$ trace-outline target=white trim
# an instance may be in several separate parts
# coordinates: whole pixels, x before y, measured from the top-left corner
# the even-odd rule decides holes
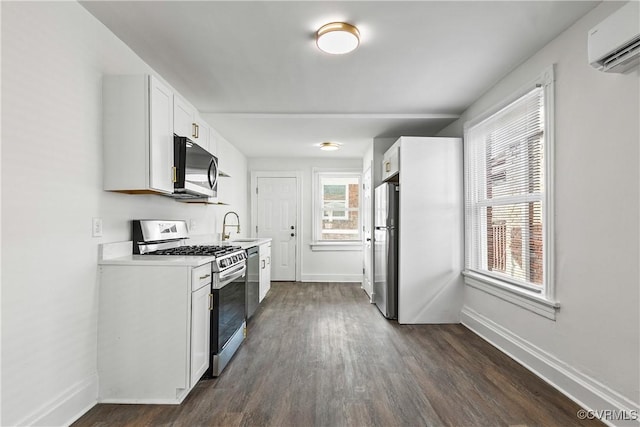
[[[208,116],[217,117],[226,117],[252,119],[413,119],[417,120],[432,119],[450,119],[454,120],[460,118],[460,114],[445,114],[439,113],[435,114],[405,113],[399,113],[395,114],[391,113],[207,113]]]
[[[362,274],[306,274],[302,276],[302,282],[331,282],[329,283],[345,282],[354,283],[352,282],[361,283],[362,281]]]
[[[296,220],[297,224],[296,241],[296,268],[295,273],[296,281],[302,281],[302,232],[303,228],[302,209],[302,203],[303,199],[302,194],[302,171],[251,171],[250,176],[250,212],[251,214],[250,237],[258,237],[255,229],[258,223],[257,216],[257,196],[256,191],[258,178],[289,178],[291,177],[296,178],[296,195],[297,199],[296,208]]]
[[[623,411],[628,414],[640,412],[640,403],[635,403],[588,375],[575,369],[574,367],[494,322],[488,318],[468,307],[464,306],[461,313],[461,323],[470,330],[513,359],[587,410],[602,410]],[[611,420],[601,419],[606,424],[612,426],[620,425],[633,426],[639,426],[640,422],[619,421],[617,424]]]
[[[347,242],[335,242],[320,241],[316,242],[311,242],[310,247],[312,251],[363,251],[363,243],[359,241]]]
[[[554,77],[554,65],[552,64],[527,83],[509,95],[500,102],[495,104],[491,107],[486,109],[481,113],[463,124],[463,127],[465,134],[469,128],[476,126],[508,106],[533,89],[536,85],[549,86],[553,87]]]
[[[542,136],[546,139],[545,144],[545,196],[543,214],[543,232],[545,260],[544,270],[545,296],[547,300],[553,300],[555,296],[555,214],[555,190],[555,99],[555,65],[552,65],[543,72],[539,83],[544,85],[545,107],[545,134]]]
[[[557,301],[552,301],[542,298],[539,294],[507,285],[506,282],[479,274],[467,271],[463,272],[465,284],[509,302],[552,320],[556,320],[556,312],[560,309],[560,305]]]
[[[185,393],[175,399],[145,398],[140,399],[128,398],[112,398],[102,399],[98,402],[101,404],[121,404],[134,405],[138,404],[145,405],[181,405],[188,394],[189,393]]]
[[[523,288],[512,286],[506,281],[502,284],[498,278],[494,280],[485,276],[466,273],[465,282],[469,285],[554,320],[556,311],[560,306],[555,300],[555,284],[554,265],[555,261],[554,240],[554,188],[555,120],[554,73],[555,65],[552,64],[534,78],[497,104],[470,120],[464,123],[465,152],[467,148],[467,136],[470,129],[481,124],[511,105],[536,87],[542,87],[544,99],[544,131],[542,135],[544,151],[544,196],[538,193],[529,195],[511,196],[493,199],[489,202],[485,201],[476,201],[473,206],[497,206],[505,204],[541,201],[543,208],[542,212],[544,259],[543,281],[544,285],[542,298],[531,296],[529,291]],[[464,158],[465,190],[465,210],[468,200],[473,197],[467,181],[468,170],[470,166],[468,161],[469,157],[465,153]],[[465,237],[465,267],[469,269],[470,261],[474,255],[476,248],[467,241],[469,237]],[[469,230],[476,227],[468,221],[475,221],[476,217],[465,212],[465,233],[469,234]],[[487,256],[483,252],[480,256]]]
[[[322,176],[327,175],[334,177],[341,177],[348,178],[357,177],[359,190],[358,219],[358,224],[356,230],[359,242],[362,238],[362,203],[363,197],[361,189],[362,183],[362,171],[354,168],[323,168],[313,167],[312,170],[311,202],[312,206],[311,218],[312,226],[312,241],[311,245],[315,245],[320,242],[325,242],[333,244],[337,241],[319,239],[322,233],[321,227],[322,225],[318,217],[321,211],[323,207],[319,207],[320,199],[319,189]],[[351,208],[350,211],[355,211],[355,208]]]
[[[97,404],[98,386],[98,377],[96,373],[89,377],[76,383],[65,390],[56,397],[45,404],[32,413],[15,424],[17,425],[41,426],[68,425],[73,423],[93,407]]]

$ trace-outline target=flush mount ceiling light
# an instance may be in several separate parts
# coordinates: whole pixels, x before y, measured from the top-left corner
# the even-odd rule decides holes
[[[334,151],[339,149],[340,148],[340,144],[333,142],[323,142],[321,143],[320,144],[320,149],[326,151]]]
[[[319,49],[330,54],[342,54],[350,52],[357,48],[359,44],[360,35],[359,31],[355,26],[341,22],[333,22],[323,26],[316,32],[316,43]]]

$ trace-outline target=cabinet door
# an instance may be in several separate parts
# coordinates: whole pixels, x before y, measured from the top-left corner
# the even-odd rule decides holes
[[[399,172],[399,144],[395,143],[383,156],[382,173],[382,177],[383,181],[385,181],[396,176]]]
[[[213,127],[210,127],[209,132],[209,152],[215,156],[218,157],[218,139],[219,137],[217,133]]]
[[[209,141],[210,137],[210,133],[209,126],[202,120],[198,117],[196,121],[196,131],[197,137],[193,140],[199,145],[207,151],[210,152]]]
[[[190,386],[194,387],[197,382],[209,367],[210,331],[210,315],[209,304],[210,286],[206,285],[192,293],[191,322],[191,354],[190,359],[191,363],[190,378]]]
[[[149,153],[149,188],[167,193],[173,193],[173,168],[174,164],[173,155],[173,94],[170,89],[165,86],[152,76],[150,76],[149,87],[149,124],[150,128]]]
[[[187,137],[192,139],[196,136],[195,127],[195,121],[196,111],[194,107],[178,96],[175,96],[173,105],[174,115],[174,133],[180,136]]]
[[[262,301],[270,289],[271,263],[271,244],[264,244],[259,247],[260,268],[259,279],[259,299],[261,303]]]
[[[269,290],[270,290],[271,282],[271,246],[270,243],[267,247],[267,256],[265,272],[265,297]]]

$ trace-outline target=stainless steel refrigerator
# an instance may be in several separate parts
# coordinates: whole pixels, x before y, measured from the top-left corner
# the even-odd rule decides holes
[[[399,194],[399,183],[389,183],[380,184],[375,190],[374,241],[374,302],[384,316],[390,319],[396,319],[398,308],[398,268]]]

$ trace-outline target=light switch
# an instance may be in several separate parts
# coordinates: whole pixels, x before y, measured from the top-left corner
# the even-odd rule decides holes
[[[95,237],[102,237],[103,233],[103,223],[101,218],[93,218],[92,231],[92,236]]]

